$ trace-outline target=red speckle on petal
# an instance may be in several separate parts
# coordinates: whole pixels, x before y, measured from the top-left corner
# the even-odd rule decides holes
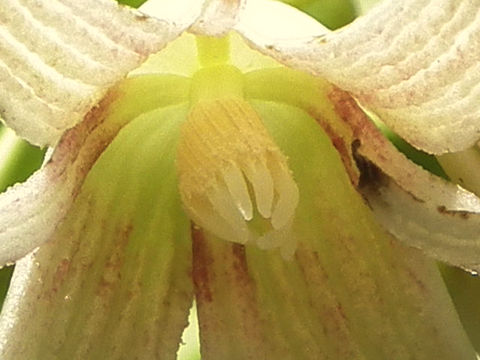
[[[212,274],[209,273],[210,265],[213,261],[213,260],[208,250],[207,244],[201,231],[194,228],[192,228],[193,264],[193,271],[192,273],[196,296],[198,303],[203,301],[212,302],[212,293],[210,285]]]

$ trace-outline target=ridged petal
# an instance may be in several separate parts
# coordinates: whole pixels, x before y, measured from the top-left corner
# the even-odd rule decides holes
[[[246,10],[236,26],[257,48],[294,67],[301,68],[323,77],[352,94],[368,108],[375,111],[392,129],[416,147],[432,153],[441,153],[461,150],[470,146],[480,138],[480,118],[477,104],[480,100],[480,67],[478,60],[480,53],[480,8],[476,1],[462,0],[386,0],[363,17],[358,19],[348,26],[335,32],[321,34],[315,29],[306,30],[302,36],[291,35],[280,37],[270,28],[267,32],[261,20],[268,16],[268,3],[264,2],[262,13],[258,12],[258,21],[253,21]],[[252,2],[247,5],[258,10],[259,6]],[[281,22],[277,28],[281,31]]]
[[[98,106],[89,113],[83,122],[65,134],[48,162],[24,183],[16,185],[0,196],[0,264],[10,263],[24,256],[41,244],[49,239],[58,224],[65,216],[91,167],[105,148],[125,124],[140,113],[159,107],[184,101],[188,93],[188,79],[176,76],[161,76],[142,76],[129,79],[111,91]]]
[[[176,183],[174,159],[180,124],[185,118],[188,110],[185,104],[152,111],[137,118],[123,129],[93,167],[66,219],[49,242],[18,263],[0,320],[0,358],[7,359],[175,359],[182,332],[187,323],[188,311],[192,303],[190,222],[182,210]]]
[[[239,13],[244,7],[248,0],[207,0],[203,2],[202,15],[197,20],[190,30],[197,34],[212,36],[220,36],[224,35],[231,30],[238,20]]]
[[[226,243],[208,235],[197,233],[194,237],[194,279],[200,327],[202,359],[369,359],[477,359],[462,328],[434,263],[415,250],[398,244],[380,228],[347,176],[337,152],[312,118],[302,111],[285,105],[253,100],[253,105],[263,118],[270,132],[289,159],[289,164],[300,190],[300,200],[293,232],[300,242],[293,261],[285,261],[278,252],[260,250],[253,246]]]
[[[114,0],[88,0],[84,1],[64,0],[41,1],[35,0],[10,0],[1,2],[0,11],[0,114],[8,126],[32,143],[42,146],[56,144],[63,132],[80,122],[88,111],[102,99],[108,89],[125,76],[127,72],[137,67],[151,54],[159,50],[178,35],[196,19],[191,19],[190,23],[176,23],[167,19],[159,20],[147,17],[139,12],[120,6]]]
[[[245,96],[264,100],[285,102],[304,109],[317,120],[329,135],[334,145],[341,156],[346,170],[353,184],[362,192],[381,224],[396,237],[407,244],[421,249],[438,259],[471,270],[479,270],[480,258],[480,198],[458,186],[433,175],[410,161],[393,146],[373,124],[349,94],[317,78],[291,70],[279,69],[267,69],[252,72],[246,75],[245,86]],[[319,102],[318,98],[328,96],[331,102]],[[310,90],[303,92],[295,91],[301,86]]]
[[[457,185],[448,182],[430,173],[408,160],[403,154],[399,153],[371,122],[348,94],[337,89],[332,91],[330,97],[335,104],[337,113],[351,129],[350,142],[355,157],[362,173],[360,179],[359,188],[382,225],[397,238],[409,245],[419,248],[435,258],[472,271],[480,271],[480,198]]]

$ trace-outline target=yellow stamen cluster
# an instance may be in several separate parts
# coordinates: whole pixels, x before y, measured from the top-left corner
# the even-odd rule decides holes
[[[295,242],[290,233],[290,229],[299,199],[299,194],[297,186],[288,167],[286,158],[275,144],[266,130],[261,120],[250,104],[240,97],[232,97],[199,100],[192,108],[187,121],[183,126],[177,156],[180,192],[185,209],[194,221],[204,229],[223,239],[240,243],[255,242],[262,248],[270,248],[279,247],[285,257],[290,257],[295,249]]]

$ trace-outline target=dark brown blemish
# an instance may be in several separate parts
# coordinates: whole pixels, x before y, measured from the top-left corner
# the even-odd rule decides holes
[[[358,149],[360,148],[361,144],[360,140],[357,139],[352,142],[351,147],[352,154],[355,161],[356,165],[360,172],[360,176],[358,184],[359,189],[368,187],[372,188],[377,188],[381,186],[385,181],[385,176],[380,168],[364,157],[358,153]]]
[[[334,105],[335,111],[343,122],[352,132],[352,141],[356,139],[367,139],[372,143],[376,143],[380,144],[388,142],[388,141],[358,105],[355,99],[348,93],[334,86],[332,90],[327,96]]]
[[[421,292],[421,293],[426,294],[427,292],[427,287],[423,281],[421,281],[411,269],[407,268],[407,276],[415,283],[417,287]]]
[[[467,211],[453,210],[448,210],[445,206],[441,205],[443,206],[438,206],[437,209],[438,212],[443,215],[456,216],[461,217],[459,218],[467,220],[470,218],[471,214],[471,213]]]
[[[248,272],[248,267],[247,263],[246,256],[245,246],[238,244],[232,244],[233,263],[232,266],[236,279],[238,283],[242,283],[242,287],[244,283],[249,283],[251,279],[250,278]]]
[[[354,126],[359,124],[358,117],[360,116],[365,117],[365,115],[358,106],[351,96],[347,93],[335,87],[328,94],[329,100],[333,103],[335,112],[340,118],[353,132],[353,138],[359,138],[358,133],[362,130],[356,126]],[[363,122],[363,118],[361,122]]]
[[[210,302],[213,300],[211,287],[210,286],[211,277],[209,269],[213,261],[210,253],[209,253],[207,244],[202,231],[192,226],[192,241],[193,263],[192,275],[196,297],[199,302],[203,301]]]
[[[330,139],[333,145],[339,154],[345,169],[349,177],[351,182],[354,186],[358,186],[358,174],[355,169],[352,160],[352,154],[349,149],[344,138],[336,134],[336,133],[330,124],[326,121],[313,112],[309,112],[309,115],[319,124]]]
[[[390,182],[395,182],[395,180],[391,178],[383,172],[381,168],[358,153],[358,149],[360,148],[360,140],[357,139],[352,142],[352,153],[360,173],[360,178],[358,188],[360,190],[378,191],[379,188],[384,187],[384,188],[389,187]],[[410,196],[414,200],[421,203],[425,203],[425,201],[408,191],[402,188],[397,184],[400,188]]]

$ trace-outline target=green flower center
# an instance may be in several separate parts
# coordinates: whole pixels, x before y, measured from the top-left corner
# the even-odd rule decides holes
[[[177,167],[179,178],[179,188],[184,208],[195,223],[219,238],[243,244],[252,242],[263,248],[281,248],[284,256],[291,257],[295,250],[295,242],[290,230],[299,198],[299,191],[287,164],[287,160],[266,130],[260,117],[249,103],[245,100],[243,92],[243,75],[239,69],[231,65],[221,63],[229,60],[221,50],[228,50],[228,46],[219,39],[199,38],[198,45],[200,62],[204,67],[195,73],[192,79],[190,96],[191,106],[187,121],[183,124],[177,152]]]
[[[306,109],[316,117],[319,90],[325,86],[309,75],[283,67],[278,63],[250,49],[237,35],[233,33],[224,38],[209,38],[186,35],[152,58],[141,68],[134,72],[119,88],[123,101],[117,100],[112,118],[122,122],[138,113],[149,112],[158,107],[168,107],[176,104],[184,106],[188,112],[182,121],[177,124],[180,134],[175,153],[175,164],[178,180],[178,190],[185,211],[200,228],[221,239],[242,244],[252,243],[263,249],[279,249],[283,257],[289,259],[295,253],[297,241],[293,228],[300,201],[299,179],[290,169],[287,157],[273,139],[272,135],[265,125],[272,121],[284,123],[273,110],[259,113],[258,101],[263,101],[268,109],[276,103],[285,103],[282,116],[297,118],[298,114],[295,109]],[[176,55],[177,62],[172,62],[166,55]],[[134,93],[135,103],[124,100],[129,98]]]

